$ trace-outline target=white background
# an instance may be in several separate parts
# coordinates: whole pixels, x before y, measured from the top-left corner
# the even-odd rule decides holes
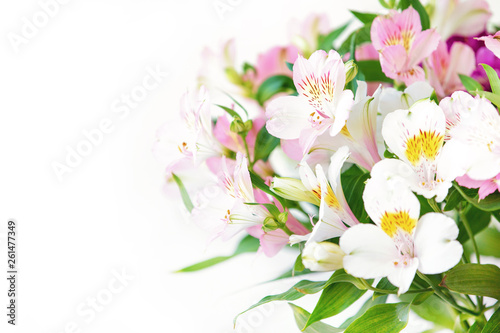
[[[215,1],[93,0],[74,0],[60,6],[57,13],[16,51],[7,38],[9,33],[20,34],[26,16],[30,21],[41,9],[38,1],[2,1],[0,8],[1,41],[0,89],[0,235],[5,234],[7,219],[17,220],[19,236],[18,325],[14,328],[6,324],[5,238],[0,238],[0,331],[54,333],[71,332],[233,332],[232,320],[235,315],[267,294],[286,290],[294,282],[288,281],[256,286],[287,270],[295,258],[293,254],[285,251],[273,259],[248,254],[200,273],[172,274],[174,270],[209,257],[230,254],[236,242],[216,243],[207,248],[205,235],[194,226],[186,222],[177,203],[172,202],[162,194],[163,170],[151,154],[156,129],[178,112],[178,99],[186,87],[193,87],[200,64],[200,55],[203,45],[216,49],[229,37],[237,37],[238,59],[254,62],[257,54],[274,45],[288,44],[288,23],[291,18],[304,19],[310,12],[327,13],[333,26],[338,26],[349,18],[346,7],[363,11],[381,10],[377,1],[268,1],[260,0],[222,1],[237,4],[221,18],[214,9]],[[290,308],[283,302],[243,316],[237,332],[297,332]],[[60,182],[51,167],[53,161],[64,162],[68,146],[75,148],[84,137],[82,131],[95,129],[105,117],[113,121],[113,131]],[[141,83],[149,68],[160,68],[170,74],[128,116],[121,119],[111,111],[114,101]],[[78,314],[78,309],[89,309],[85,303],[97,295],[108,302],[94,316]],[[108,284],[118,287],[113,274],[124,271],[133,278],[109,299]],[[311,311],[316,298],[311,297],[296,302]],[[499,3],[492,7],[499,13]]]

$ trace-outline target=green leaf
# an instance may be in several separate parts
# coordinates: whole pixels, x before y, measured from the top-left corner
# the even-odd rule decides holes
[[[379,14],[371,13],[363,13],[351,10],[349,11],[360,21],[364,24],[371,23],[378,15]]]
[[[362,199],[363,192],[365,187],[365,182],[371,176],[368,172],[363,170],[356,165],[352,165],[348,170],[341,174],[341,183],[345,197],[354,215],[357,217],[360,222],[364,223],[369,222],[369,218],[364,208],[364,203]]]
[[[325,288],[329,286],[334,283],[345,282],[353,284],[358,289],[362,290],[366,290],[366,288],[359,278],[357,278],[347,273],[346,273],[344,269],[339,269],[333,274],[325,284]],[[367,281],[371,282],[371,279]]]
[[[211,258],[192,265],[188,266],[177,271],[174,273],[184,273],[198,271],[215,265],[225,261],[233,257],[234,256],[220,256],[212,258]]]
[[[393,9],[393,7],[389,4],[383,0],[379,0],[379,2],[384,8],[389,9]],[[394,0],[392,1],[394,4]]]
[[[389,295],[385,294],[384,295],[374,298],[373,297],[367,300],[360,309],[355,315],[349,318],[341,325],[340,324],[340,328],[346,328],[350,325],[357,319],[363,315],[368,309],[376,305],[383,304],[387,301],[388,296]]]
[[[280,212],[276,205],[275,204],[265,203],[245,203],[246,205],[257,206],[262,206],[266,208],[273,217],[277,218],[280,213]]]
[[[271,302],[276,301],[294,301],[306,295],[298,291],[305,286],[310,285],[311,281],[306,280],[302,280],[294,285],[293,287],[282,293],[274,295],[270,295],[263,298],[258,302],[239,314],[234,318],[234,324],[236,324],[237,318],[242,314],[261,305]]]
[[[483,328],[480,323],[476,321],[473,325],[469,328],[468,333],[481,333]]]
[[[293,68],[294,64],[289,62],[286,62],[286,65],[289,70],[293,72]]]
[[[372,41],[371,40],[370,32],[371,26],[371,24],[365,24],[364,26],[358,29],[351,33],[341,45],[338,50],[338,54],[344,55],[348,52],[350,52],[351,46],[351,42],[354,35],[355,37],[355,46],[358,46],[364,43]]]
[[[450,211],[456,208],[457,206],[463,199],[461,195],[456,189],[457,188],[452,187],[449,191],[447,196],[445,200],[447,202],[446,203],[443,209],[445,211]]]
[[[303,280],[300,282],[304,282],[299,286],[294,286],[295,289],[299,292],[303,294],[314,294],[319,292],[324,289],[325,285],[326,285],[326,281],[313,281]]]
[[[237,105],[243,110],[247,118],[248,118],[249,115],[247,110],[234,98],[229,94],[225,92],[223,93],[227,96]]]
[[[273,136],[267,131],[266,126],[263,126],[257,135],[254,151],[254,161],[260,160],[267,161],[271,152],[280,144],[280,139]]]
[[[316,322],[340,313],[361,297],[367,290],[359,290],[357,287],[350,283],[341,282],[333,284],[324,289],[318,302],[315,307],[304,328],[304,329]]]
[[[259,239],[249,235],[247,235],[241,240],[236,249],[232,256],[234,256],[245,253],[254,252],[255,252],[259,249],[260,245],[260,243]]]
[[[353,93],[355,96],[356,94],[357,88],[358,86],[357,82],[356,77],[363,75],[362,74],[358,72],[356,76],[349,82],[346,85],[346,89],[350,89]],[[354,61],[355,60],[356,40],[357,33],[351,37],[350,50],[350,60]]]
[[[418,316],[426,320],[434,323],[440,327],[444,328],[453,329],[455,323],[455,319],[456,315],[451,307],[445,303],[438,297],[436,295],[432,295],[420,304],[411,303],[411,308]],[[410,294],[399,295],[400,300],[407,302],[411,302],[413,296]]]
[[[488,228],[478,233],[475,237],[476,243],[479,251],[481,255],[488,256],[493,256],[500,259],[500,232],[495,228]],[[471,241],[467,241],[464,245],[465,249],[470,253],[474,252],[474,249],[472,245]]]
[[[321,322],[317,322],[302,331],[308,333],[338,333],[343,331],[343,329],[339,329],[323,323]],[[311,314],[302,308],[291,303],[289,303],[294,313],[294,317],[297,325],[300,329],[305,325],[307,321]]]
[[[364,333],[368,332],[373,333],[395,333],[399,332],[404,328],[405,328],[408,322],[410,307],[410,303],[395,303],[391,304],[384,304],[376,305],[366,311],[361,317],[356,320],[346,329],[345,333]]]
[[[267,186],[262,178],[253,172],[250,172],[250,176],[253,186],[261,190],[275,198],[281,203],[283,207],[287,207],[285,199],[281,197],[274,192],[270,190],[269,186]]]
[[[194,206],[184,185],[181,179],[176,175],[172,173],[172,176],[178,187],[184,204],[187,210],[191,213],[194,207]]]
[[[420,204],[420,216],[422,216],[430,212],[434,212],[434,210],[431,206],[430,207],[429,200],[421,195],[417,195],[417,199],[419,200]]]
[[[290,76],[282,75],[276,75],[270,77],[263,82],[259,87],[256,94],[256,99],[262,106],[265,102],[278,93],[282,92],[291,93],[296,92],[293,80]]]
[[[491,220],[491,214],[487,212],[480,210],[473,206],[469,205],[465,212],[465,217],[469,223],[471,230],[474,235],[480,232],[486,228],[489,224]],[[462,244],[468,240],[469,236],[461,218],[457,224],[459,229],[459,234],[457,240]]]
[[[455,183],[453,184],[454,188],[460,193],[463,198],[473,205],[481,210],[488,211],[495,211],[500,210],[500,192],[495,192],[489,195],[485,199],[480,200],[476,190],[469,190],[462,187]],[[475,195],[471,195],[472,192]]]
[[[495,333],[500,332],[500,309],[497,309],[490,318],[484,327],[484,328],[481,333]]]
[[[383,73],[379,60],[364,60],[360,61],[355,61],[358,66],[358,71],[363,74],[366,82],[382,82],[393,83],[393,80],[389,78]]]
[[[236,256],[243,253],[251,252],[255,252],[259,249],[260,244],[259,240],[247,234],[240,242],[238,246],[233,254],[229,256],[220,256],[209,259],[203,261],[186,267],[175,272],[178,273],[182,273],[198,271],[215,265],[219,263],[223,262]]]
[[[420,293],[415,296],[411,303],[413,305],[419,305],[426,301],[427,299],[433,295],[434,295],[434,291],[432,289],[431,291],[425,292]]]
[[[493,68],[486,64],[481,64],[485,71],[488,77],[492,91],[492,93],[496,95],[500,95],[500,80],[497,73]]]
[[[471,94],[482,96],[480,97],[482,97],[486,98],[498,108],[500,108],[500,96],[486,91],[478,91]]]
[[[329,34],[325,35],[320,35],[318,39],[318,50],[324,50],[328,52],[329,51],[333,48],[333,44],[338,37],[342,34],[349,25],[350,21],[348,22],[342,26],[330,32]]]
[[[234,118],[239,118],[241,119],[240,115],[237,112],[230,108],[222,105],[216,104],[215,105],[219,107],[225,111]]]
[[[500,299],[500,268],[494,265],[486,264],[464,264],[455,267],[446,274],[441,283],[440,286],[444,287],[456,292],[472,295],[486,296]]]
[[[426,30],[430,28],[430,21],[429,16],[425,8],[421,3],[419,0],[401,0],[399,4],[399,8],[403,10],[411,6],[417,11],[420,17],[421,22],[422,30]]]
[[[301,272],[304,271],[305,267],[303,264],[302,259],[302,253],[298,253],[300,254],[298,255],[293,268],[293,273],[297,272]]]
[[[460,79],[462,83],[468,92],[471,93],[477,91],[482,91],[483,89],[482,85],[479,82],[472,78],[468,76],[461,74],[459,74]]]
[[[381,279],[377,285],[376,288],[384,290],[389,290],[396,291],[398,288],[390,283],[390,281],[385,277]],[[382,293],[380,293],[375,291],[373,294],[373,298],[376,298],[381,297],[388,294]]]

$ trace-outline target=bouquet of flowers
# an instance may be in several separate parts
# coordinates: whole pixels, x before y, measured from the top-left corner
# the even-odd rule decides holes
[[[311,312],[290,303],[298,326],[303,332],[400,332],[407,324],[410,310],[434,324],[436,329],[448,328],[458,332],[500,332],[500,267],[483,262],[489,257],[500,258],[500,78],[500,31],[493,35],[488,2],[481,0],[436,0],[424,5],[418,0],[380,0],[382,14],[351,12],[357,20],[331,30],[324,16],[312,16],[300,26],[288,46],[273,48],[259,56],[255,64],[246,63],[236,67],[234,42],[227,42],[220,57],[207,50],[199,89],[182,96],[179,123],[169,122],[159,130],[154,152],[166,165],[167,188],[175,184],[192,221],[208,232],[210,239],[226,239],[245,233],[235,254],[258,251],[272,257],[286,246],[297,252],[297,258],[283,277],[331,271],[330,279],[319,281],[302,280],[280,294],[265,297],[248,309],[273,301],[293,301],[310,294],[322,293]],[[366,294],[371,294],[356,314],[335,328],[320,321],[340,313]],[[199,270],[229,258],[225,256],[186,267],[183,272]],[[213,84],[215,78],[222,76],[225,83]],[[398,301],[388,302],[389,295]]]

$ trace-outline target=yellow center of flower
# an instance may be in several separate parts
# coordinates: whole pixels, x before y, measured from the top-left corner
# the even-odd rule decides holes
[[[324,199],[327,205],[332,208],[338,210],[342,207],[341,206],[332,189],[330,185],[328,183],[327,188],[327,192]],[[319,199],[321,200],[321,191],[320,187],[318,187],[312,190],[312,191],[315,196]]]
[[[393,35],[388,37],[385,41],[385,45],[388,46],[397,45],[403,45],[407,53],[409,52],[415,37],[415,35],[413,31],[409,30],[404,30],[399,34],[397,34],[397,33]]]
[[[339,210],[341,208],[340,204],[333,191],[330,185],[328,185],[327,193],[325,199],[325,201],[329,207]]]
[[[410,234],[416,226],[417,220],[410,217],[408,211],[402,211],[398,212],[385,212],[381,219],[381,227],[384,232],[391,237],[395,235],[398,228],[400,228]]]
[[[406,148],[405,155],[408,160],[411,164],[416,165],[419,163],[421,157],[425,157],[426,159],[434,161],[441,148],[444,140],[444,135],[435,133],[437,131],[423,131],[421,130],[419,134],[411,137],[406,141]]]
[[[403,45],[404,46],[406,51],[409,52],[409,51],[414,39],[414,34],[412,31],[408,30],[404,31],[402,31],[402,35]]]

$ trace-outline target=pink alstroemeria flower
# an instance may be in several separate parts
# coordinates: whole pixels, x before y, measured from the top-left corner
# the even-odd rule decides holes
[[[255,66],[256,72],[255,77],[253,80],[254,86],[258,87],[260,84],[268,78],[274,75],[287,75],[291,77],[292,73],[285,63],[287,62],[292,64],[296,61],[299,51],[297,47],[293,45],[290,45],[285,47],[277,46],[272,48],[266,52],[259,55]]]
[[[453,43],[449,52],[445,43],[441,41],[436,49],[427,60],[426,63],[428,70],[429,82],[434,88],[437,95],[441,98],[449,95],[458,90],[465,90],[465,89],[459,77],[459,74],[470,76],[475,69],[475,55],[473,49],[464,43],[458,42]]]
[[[307,153],[317,137],[328,131],[331,136],[337,135],[344,126],[349,116],[350,109],[353,103],[353,93],[349,90],[343,90],[347,79],[343,61],[338,53],[332,49],[328,54],[324,51],[320,50],[313,53],[308,60],[299,55],[293,67],[293,79],[299,96],[286,96],[278,98],[270,102],[265,113],[268,118],[266,126],[270,134],[279,138],[288,140],[299,139],[303,155]]]
[[[499,31],[494,35],[484,36],[477,39],[484,41],[487,48],[494,53],[496,57],[500,58],[500,31]]]
[[[414,82],[426,80],[424,70],[418,65],[437,48],[440,37],[438,33],[433,29],[422,31],[420,19],[418,12],[410,7],[400,13],[393,11],[387,17],[381,16],[377,17],[373,22],[371,30],[371,37],[374,47],[380,54],[380,60],[383,72],[390,78],[403,82],[408,85]]]
[[[475,180],[465,175],[456,179],[459,185],[469,188],[479,188],[479,199],[481,200],[496,191],[500,191],[500,174],[499,174],[493,178],[485,180]]]

